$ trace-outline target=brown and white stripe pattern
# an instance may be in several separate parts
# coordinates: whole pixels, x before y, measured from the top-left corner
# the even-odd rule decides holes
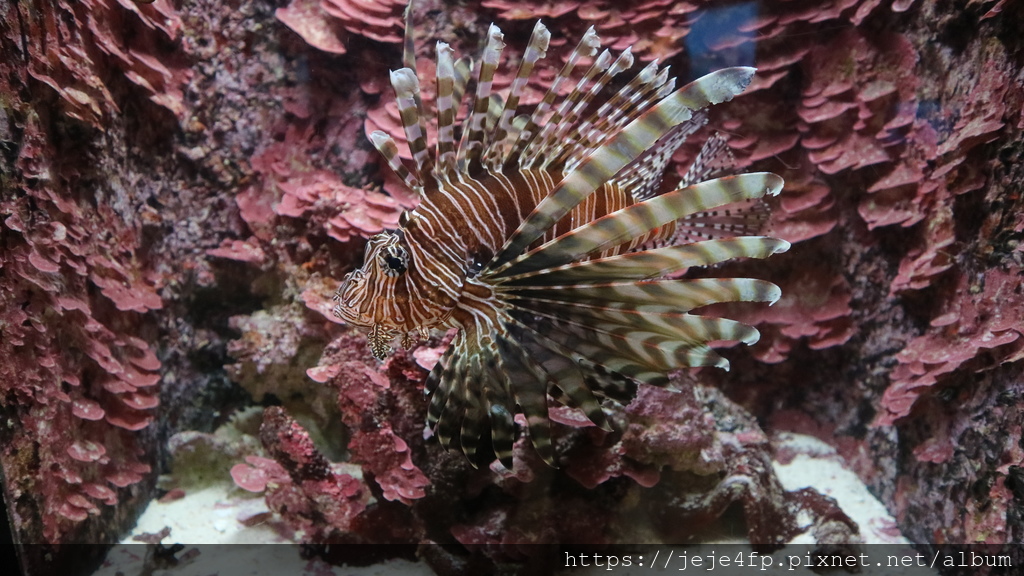
[[[756,342],[758,330],[734,321],[691,314],[692,309],[718,302],[775,302],[781,295],[776,285],[756,279],[667,279],[671,273],[737,258],[762,258],[789,249],[785,241],[751,234],[757,227],[743,224],[763,197],[778,194],[783,180],[774,174],[756,173],[706,180],[726,152],[722,139],[713,139],[676,190],[658,194],[665,167],[674,150],[706,122],[703,108],[732,99],[748,85],[754,69],[728,67],[675,90],[666,70],[651,63],[614,94],[603,95],[605,85],[632,65],[630,53],[596,55],[601,44],[591,28],[533,111],[520,111],[519,100],[526,82],[547,51],[551,34],[538,22],[507,96],[491,92],[504,43],[501,31],[494,25],[474,72],[443,43],[437,44],[437,142],[429,143],[409,27],[403,68],[391,73],[412,162],[403,161],[392,136],[378,131],[370,137],[393,171],[422,198],[418,208],[403,215],[401,228],[372,237],[366,249],[364,265],[347,276],[336,294],[335,313],[349,323],[369,328],[372,354],[383,360],[396,338],[406,345],[432,329],[458,329],[455,338],[425,381],[430,399],[427,420],[442,447],[460,449],[473,463],[495,457],[510,468],[517,411],[525,416],[530,441],[545,463],[557,465],[547,407],[552,400],[582,411],[595,424],[608,430],[603,401],[629,402],[639,383],[666,385],[668,372],[686,366],[729,366],[708,344],[720,341]],[[569,95],[558,102],[560,88],[586,58],[595,58]],[[471,74],[475,83],[463,125],[455,121]]]

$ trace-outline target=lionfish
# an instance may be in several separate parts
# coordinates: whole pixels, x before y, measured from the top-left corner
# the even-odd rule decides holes
[[[640,383],[667,386],[669,373],[684,367],[729,366],[708,344],[720,341],[757,342],[759,331],[738,321],[692,314],[693,309],[719,302],[776,302],[781,290],[770,282],[744,278],[678,279],[678,272],[739,257],[762,258],[789,249],[787,241],[756,235],[760,198],[780,192],[783,179],[771,173],[750,173],[706,180],[726,148],[721,137],[710,138],[678,186],[661,194],[663,175],[673,153],[687,137],[706,123],[705,107],[732,99],[748,85],[755,70],[744,66],[717,70],[679,89],[655,61],[617,90],[604,90],[611,79],[633,65],[629,48],[614,58],[590,28],[532,111],[520,112],[518,105],[537,62],[546,55],[551,35],[538,21],[506,97],[491,89],[504,44],[502,31],[492,24],[478,65],[454,57],[448,43],[436,44],[436,142],[428,143],[425,109],[415,65],[410,17],[407,11],[403,66],[390,74],[412,160],[401,160],[395,139],[379,130],[369,137],[398,177],[419,195],[419,206],[402,214],[399,229],[373,236],[366,247],[363,266],[347,274],[336,294],[334,313],[351,325],[368,328],[371,354],[383,361],[397,337],[406,348],[433,329],[458,329],[424,383],[429,399],[427,423],[444,449],[459,448],[472,463],[492,456],[478,450],[489,438],[493,455],[511,469],[516,413],[524,414],[528,439],[546,464],[557,466],[548,416],[549,399],[583,412],[594,425],[611,431],[602,403],[608,399],[628,404]],[[456,121],[474,67],[475,83],[464,121]]]

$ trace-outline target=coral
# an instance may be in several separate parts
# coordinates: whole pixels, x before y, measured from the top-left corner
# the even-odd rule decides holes
[[[617,476],[628,476],[641,485],[649,487],[659,483],[659,470],[665,467],[675,470],[693,472],[704,475],[720,472],[725,468],[720,440],[714,432],[715,419],[708,413],[692,388],[686,387],[677,392],[644,387],[638,391],[636,400],[627,407],[621,435],[612,436],[596,428],[587,427],[588,441],[577,444],[567,455],[566,473],[586,487],[591,489]]]
[[[620,51],[628,47],[643,60],[666,59],[679,54],[683,49],[683,41],[692,31],[701,15],[699,2],[674,2],[670,0],[646,0],[625,4],[608,0],[586,2],[578,0],[566,0],[531,2],[517,2],[506,0],[483,0],[482,5],[497,11],[498,17],[505,20],[536,19],[552,20],[570,37],[576,36],[589,26],[593,26],[612,49]]]
[[[974,283],[962,275],[958,279],[954,299],[941,308],[943,313],[931,320],[929,332],[912,340],[895,356],[899,363],[890,374],[891,383],[881,398],[882,408],[873,423],[878,426],[890,425],[909,414],[918,398],[954,372],[973,372],[991,369],[998,365],[1024,359],[1024,329],[1018,313],[1024,303],[1019,276],[994,271],[990,271]]]
[[[415,423],[425,407],[422,399],[410,402],[409,390],[399,393],[391,393],[391,380],[367,362],[366,350],[359,356],[353,356],[350,352],[339,349],[342,342],[336,341],[325,351],[326,364],[322,358],[320,366],[310,371],[310,377],[322,383],[331,383],[336,387],[338,407],[343,421],[351,435],[348,445],[352,462],[362,465],[365,474],[378,485],[385,500],[409,503],[424,496],[430,481],[414,463],[408,441],[400,432],[407,432],[418,427]]]
[[[203,218],[217,201],[215,192],[204,196],[191,168],[184,168],[174,149],[185,124],[195,133],[206,128],[191,114],[210,101],[186,85],[201,74],[194,49],[207,42],[195,24],[206,13],[198,9],[181,13],[169,2],[92,1],[42,1],[3,4],[0,28],[0,277],[0,411],[5,422],[0,459],[12,526],[20,542],[35,544],[23,559],[29,573],[59,572],[63,561],[79,570],[86,565],[61,543],[111,541],[134,520],[137,509],[151,497],[162,454],[173,427],[216,418],[217,409],[188,412],[188,405],[218,398],[203,385],[217,379],[207,373],[195,378],[196,340],[191,312],[181,305],[190,299],[198,253],[216,244],[195,247],[195,231],[217,228]],[[218,38],[231,39],[238,27],[222,26]],[[203,208],[184,205],[202,197]]]
[[[855,329],[851,318],[850,291],[844,279],[836,276],[823,275],[809,270],[783,284],[783,297],[770,308],[755,311],[745,310],[739,314],[750,322],[762,325],[762,340],[753,348],[753,353],[759,360],[769,363],[780,363],[787,358],[795,343],[802,340],[810,349],[819,350],[843,344],[853,336]]]
[[[189,70],[171,57],[166,47],[179,38],[182,22],[173,6],[165,0],[142,4],[104,0],[86,0],[71,2],[39,0],[12,8],[18,12],[28,43],[28,75],[49,86],[61,96],[64,113],[99,128],[105,118],[120,112],[108,75],[113,71],[144,90],[153,102],[167,109],[180,119],[184,114],[183,87],[189,80]]]
[[[259,198],[280,198],[273,206],[272,212],[280,216],[303,219],[312,228],[322,230],[337,241],[346,242],[355,237],[369,237],[387,228],[396,228],[400,211],[412,206],[412,194],[389,196],[376,191],[346,186],[335,172],[315,169],[303,155],[319,139],[312,125],[300,132],[295,125],[289,126],[282,142],[272,144],[251,160],[254,169],[263,176],[260,186],[239,195],[237,201],[249,225],[258,230],[270,222],[273,214],[258,209]],[[246,250],[253,251],[259,244]]]
[[[401,42],[402,38],[403,23],[402,16],[408,3],[402,0],[381,0],[372,3],[358,0],[325,0],[321,5],[328,14],[340,20],[342,26],[351,33],[367,37],[380,42],[391,43]]]
[[[402,16],[407,3],[403,0],[382,0],[375,2],[355,0],[293,0],[288,6],[276,9],[276,17],[311,45],[323,51],[339,54],[346,53],[346,43],[349,35],[361,36],[385,43],[401,43],[403,24]]]
[[[266,255],[262,248],[257,244],[239,240],[233,240],[225,239],[219,248],[206,250],[207,255],[243,262],[255,264],[262,264],[266,259]]]
[[[289,305],[259,310],[250,315],[232,316],[228,322],[240,333],[240,337],[227,344],[227,351],[235,361],[226,367],[229,374],[258,402],[265,402],[268,398],[277,398],[297,417],[301,417],[307,425],[325,433],[336,432],[336,426],[331,423],[339,418],[334,393],[307,376],[307,367],[316,361],[326,340],[322,330],[328,322],[313,315],[300,303],[294,302]]]
[[[338,21],[329,17],[327,12],[319,0],[294,0],[287,6],[276,10],[275,14],[278,19],[311,45],[326,52],[341,54],[346,53],[345,42],[347,35],[342,24]]]
[[[307,433],[280,408],[267,408],[260,430],[260,440],[271,459],[254,456],[247,457],[248,464],[238,464],[232,468],[231,475],[239,486],[255,493],[267,489],[266,500],[269,507],[290,522],[290,527],[298,534],[315,542],[330,542],[351,531],[354,519],[365,510],[370,494],[364,483],[359,479],[341,471],[344,466],[330,464],[311,442]]]
[[[230,469],[230,474],[234,482],[238,487],[250,492],[260,493],[267,489],[268,485],[275,489],[291,482],[289,475],[282,466],[275,461],[267,458],[249,455],[245,457],[246,464],[236,464]],[[287,509],[287,504],[282,503],[279,509]],[[296,507],[301,511],[306,507]]]
[[[89,191],[56,178],[59,168],[52,163],[57,145],[43,129],[38,118],[28,116],[23,126],[23,143],[7,185],[18,181],[22,193],[4,195],[0,203],[2,246],[0,250],[0,331],[0,354],[5,360],[0,367],[0,393],[6,418],[15,433],[4,444],[2,461],[16,499],[11,500],[29,529],[33,521],[41,531],[24,534],[26,541],[57,542],[74,532],[77,524],[126,495],[123,489],[144,480],[152,470],[137,433],[151,424],[160,405],[158,390],[161,364],[151,343],[139,336],[146,323],[143,313],[162,308],[156,278],[147,267],[140,252],[140,225],[133,217],[125,218],[121,207],[111,201],[113,190],[96,191],[102,200],[97,202]]]
[[[277,184],[285,195],[275,209],[279,215],[312,220],[321,213],[328,220],[323,224],[329,236],[344,243],[354,237],[369,237],[384,230],[397,227],[399,214],[403,208],[395,198],[377,192],[348,187],[342,184],[336,175],[325,171],[316,171],[298,179]],[[340,212],[337,207],[344,207]]]

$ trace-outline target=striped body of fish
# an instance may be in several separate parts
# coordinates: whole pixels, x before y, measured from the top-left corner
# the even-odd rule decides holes
[[[348,274],[337,293],[334,313],[350,324],[369,328],[369,344],[375,357],[385,359],[397,338],[407,347],[431,329],[458,329],[455,337],[427,378],[428,422],[443,448],[458,447],[472,462],[493,455],[511,468],[516,413],[523,413],[530,441],[545,463],[556,465],[548,415],[549,398],[582,411],[595,425],[610,429],[601,404],[606,398],[628,403],[640,383],[666,386],[669,372],[684,367],[729,365],[708,344],[717,341],[757,342],[757,329],[734,321],[691,314],[692,309],[717,302],[778,300],[781,291],[774,284],[754,279],[671,279],[666,276],[689,267],[710,265],[737,257],[763,258],[788,248],[786,241],[748,234],[759,211],[715,212],[719,207],[754,202],[780,191],[782,179],[770,173],[753,173],[702,181],[724,149],[721,139],[711,138],[677,189],[658,194],[666,163],[686,137],[705,123],[704,107],[731,99],[748,85],[754,69],[731,68],[712,73],[678,90],[657,63],[646,67],[616,92],[601,94],[611,78],[633,65],[629,50],[616,57],[602,51],[593,30],[587,32],[540,103],[527,113],[519,111],[519,99],[536,63],[545,55],[551,34],[538,22],[507,95],[501,97],[490,90],[503,45],[501,32],[492,24],[485,49],[475,67],[454,58],[447,44],[437,43],[436,142],[427,143],[426,116],[413,56],[411,29],[407,23],[404,68],[391,73],[412,162],[401,160],[395,140],[379,130],[370,136],[393,170],[421,197],[417,208],[402,215],[401,228],[374,236],[367,245],[363,267]],[[466,119],[457,126],[456,116],[470,76],[475,80]],[[574,71],[583,78],[567,90]]]

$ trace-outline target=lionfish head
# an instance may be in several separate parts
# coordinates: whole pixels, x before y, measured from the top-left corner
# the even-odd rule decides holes
[[[413,300],[409,298],[408,277],[415,272],[409,249],[405,246],[403,230],[383,232],[370,238],[365,250],[363,266],[349,273],[343,280],[334,297],[336,304],[332,312],[347,323],[359,327],[370,328],[369,345],[374,356],[382,360],[390,353],[392,340],[401,336],[404,346],[411,345],[412,334],[422,333],[440,321],[443,311],[421,306],[415,316],[410,309]]]

